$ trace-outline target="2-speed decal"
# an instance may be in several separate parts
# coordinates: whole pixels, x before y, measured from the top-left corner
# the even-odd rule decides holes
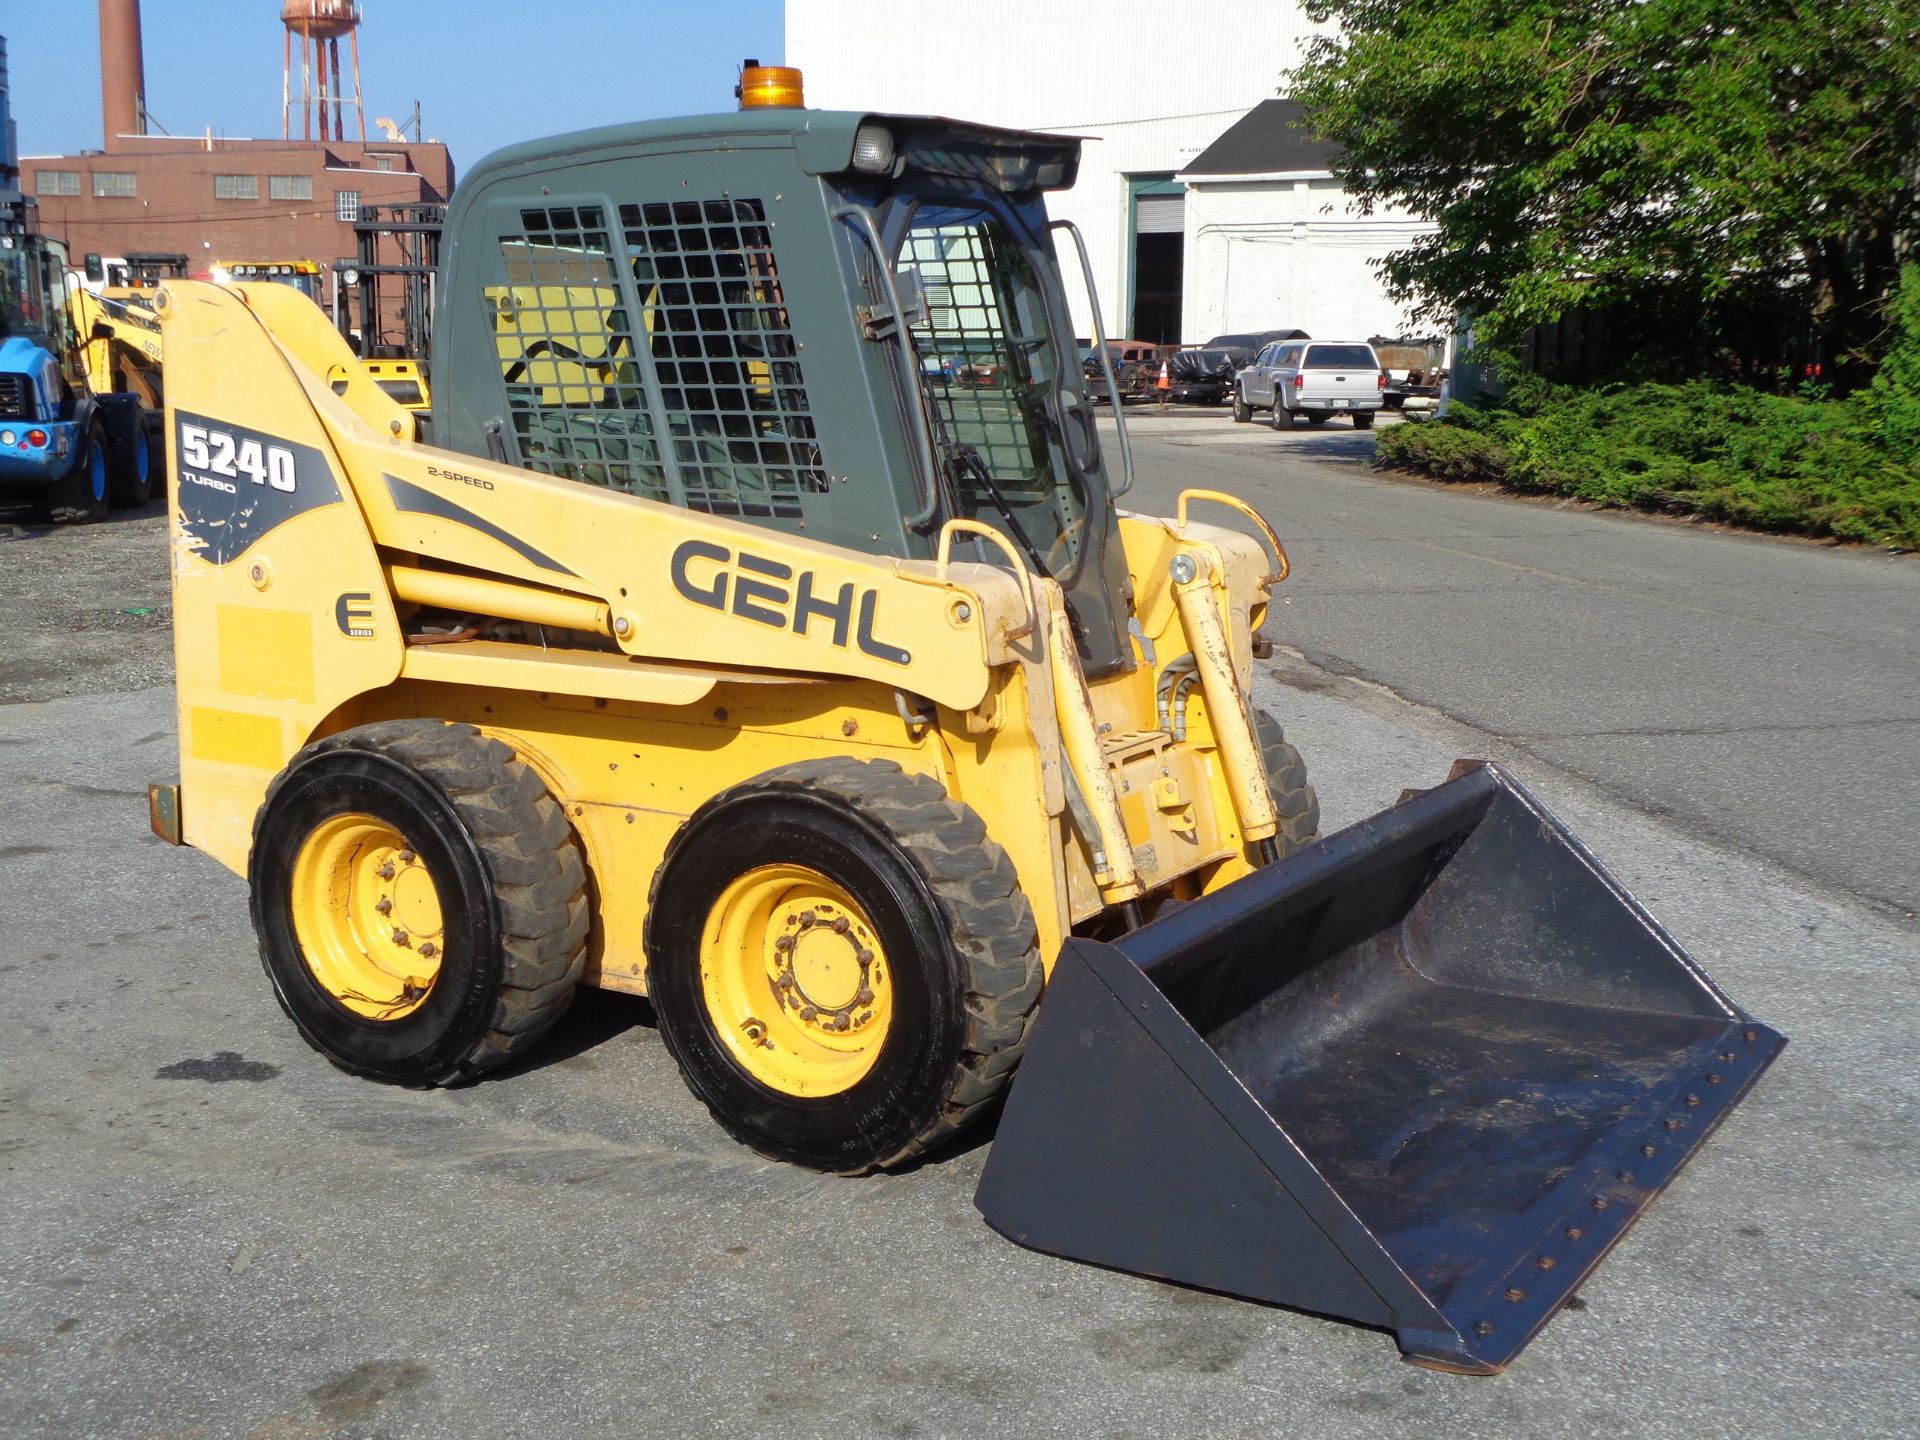
[[[465,525],[502,543],[535,565],[562,575],[574,576],[576,572],[482,516],[425,488],[387,473],[384,477],[396,510],[430,516]],[[468,477],[435,470],[435,474],[469,483],[476,483]],[[479,482],[480,488],[492,488],[485,482]]]

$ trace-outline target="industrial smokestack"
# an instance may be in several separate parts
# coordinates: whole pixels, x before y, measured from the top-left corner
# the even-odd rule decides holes
[[[99,0],[99,22],[105,147],[112,149],[117,136],[146,134],[146,110],[144,94],[144,71],[139,0]]]

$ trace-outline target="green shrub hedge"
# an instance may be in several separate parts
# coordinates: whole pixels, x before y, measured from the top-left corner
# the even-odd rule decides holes
[[[1452,481],[1491,481],[1526,492],[1564,494],[1602,505],[1695,514],[1751,527],[1874,543],[1920,546],[1920,457],[1909,452],[1898,429],[1881,419],[1889,399],[1872,391],[1843,402],[1693,382],[1683,385],[1616,386],[1529,396],[1528,413],[1451,406],[1446,420],[1398,426],[1379,432],[1376,463]]]
[[[1571,495],[1597,504],[1690,513],[1757,528],[1920,548],[1920,266],[1907,266],[1895,295],[1892,340],[1871,386],[1841,401],[1811,394],[1781,395],[1703,381],[1578,389],[1522,373],[1511,383],[1496,410],[1452,404],[1445,419],[1384,429],[1376,439],[1376,463],[1452,481],[1494,481],[1522,491]]]

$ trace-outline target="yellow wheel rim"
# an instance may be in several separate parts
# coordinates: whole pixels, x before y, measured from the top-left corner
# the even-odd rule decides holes
[[[805,866],[782,864],[754,868],[727,885],[710,910],[702,933],[700,967],[704,1001],[716,1031],[742,1069],[768,1088],[797,1097],[819,1097],[847,1091],[870,1071],[884,1045],[892,1017],[893,996],[889,963],[870,919],[848,892],[824,875]]]
[[[436,883],[407,840],[390,823],[364,813],[336,815],[315,828],[303,843],[292,870],[292,919],[303,958],[317,981],[339,1004],[368,1019],[393,1022],[413,1013],[427,1000],[444,959],[443,917]]]

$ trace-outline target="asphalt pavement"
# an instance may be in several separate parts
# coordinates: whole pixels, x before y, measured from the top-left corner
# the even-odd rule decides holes
[[[1555,502],[1528,502],[1369,471],[1373,437],[1343,421],[1281,433],[1262,423],[1235,426],[1224,411],[1129,412],[1139,480],[1129,504],[1149,511],[1168,506],[1183,485],[1227,489],[1256,503],[1281,532],[1296,568],[1266,633],[1323,668],[1363,679],[1487,734],[1504,750],[1591,781],[1631,805],[1910,919],[1920,906],[1920,848],[1912,834],[1920,806],[1920,557],[1754,535]]]
[[[527,1063],[455,1092],[403,1092],[344,1077],[307,1050],[278,1011],[254,953],[243,883],[200,854],[164,847],[147,832],[143,786],[173,769],[172,694],[140,673],[164,653],[152,630],[129,630],[130,668],[93,634],[165,599],[160,521],[136,517],[110,533],[25,531],[2,547],[8,589],[48,597],[88,539],[129,546],[108,594],[63,599],[82,668],[58,672],[59,627],[0,632],[0,679],[19,678],[0,714],[0,1036],[0,1434],[11,1436],[371,1437],[376,1436],[1422,1436],[1869,1437],[1910,1435],[1920,1340],[1913,1052],[1919,949],[1911,929],[1868,895],[1897,893],[1896,881],[1827,882],[1675,810],[1657,816],[1608,775],[1593,780],[1530,749],[1537,719],[1574,703],[1543,688],[1607,688],[1567,660],[1506,675],[1484,651],[1503,636],[1554,658],[1539,607],[1562,586],[1600,603],[1598,586],[1531,577],[1496,595],[1508,623],[1464,625],[1466,579],[1528,561],[1527,527],[1544,523],[1539,571],[1565,572],[1580,526],[1668,528],[1429,491],[1370,477],[1350,456],[1365,437],[1324,433],[1208,445],[1199,432],[1142,438],[1141,500],[1165,494],[1176,457],[1189,483],[1224,484],[1273,506],[1299,568],[1271,632],[1300,649],[1261,667],[1260,694],[1308,756],[1331,830],[1375,811],[1465,753],[1507,758],[1739,1003],[1792,1038],[1783,1058],[1509,1372],[1474,1380],[1404,1367],[1386,1334],[1044,1258],[994,1236],[970,1205],[991,1132],[903,1174],[841,1181],[762,1162],[724,1137],[680,1083],[641,1001],[589,994]],[[1429,674],[1514,723],[1483,728],[1407,695]],[[1337,618],[1346,603],[1396,634],[1375,676],[1340,651],[1375,626]],[[1801,549],[1683,531],[1685,541],[1753,550],[1796,575]],[[1855,684],[1836,688],[1827,720],[1885,721]],[[1631,574],[1632,538],[1584,546]],[[1805,551],[1876,576],[1879,560]],[[1799,802],[1780,799],[1781,829],[1803,825]],[[1912,865],[1914,842],[1898,837],[1888,864]],[[1703,693],[1725,668],[1698,661]]]

